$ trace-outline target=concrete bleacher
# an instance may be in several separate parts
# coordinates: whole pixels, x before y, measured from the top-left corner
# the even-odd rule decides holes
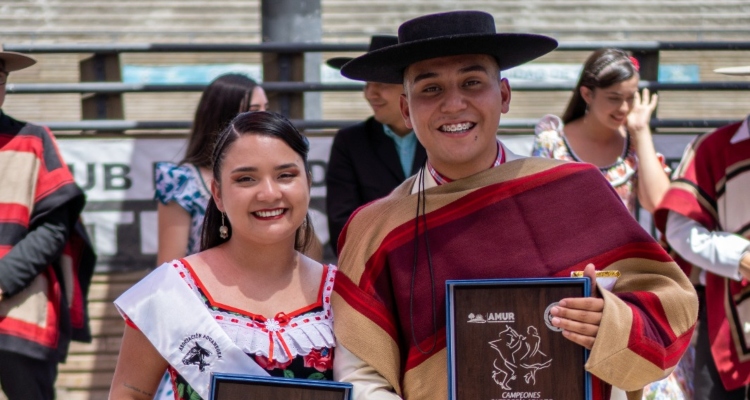
[[[478,9],[493,13],[499,30],[545,33],[568,40],[592,39],[601,40],[623,39],[630,40],[706,40],[714,35],[726,39],[729,33],[740,39],[742,32],[747,32],[748,2],[719,0],[715,1],[688,0],[682,1],[630,1],[624,2],[609,0],[579,1],[534,0],[522,1],[509,0],[491,1],[476,0],[458,1],[432,1],[420,0],[396,3],[388,1],[323,1],[325,34],[336,36],[358,36],[362,31],[369,33],[393,30],[394,21],[400,21],[427,13],[463,9]],[[656,32],[660,38],[652,37]]]
[[[330,43],[367,43],[371,34],[393,33],[401,21],[427,13],[460,9],[479,9],[493,13],[500,31],[519,31],[549,34],[563,41],[642,41],[651,40],[718,41],[747,40],[750,29],[750,3],[744,0],[629,1],[607,0],[579,1],[527,0],[414,0],[406,2],[375,0],[322,0],[323,41]],[[0,43],[7,43],[256,43],[260,42],[260,0],[104,1],[58,0],[53,2],[0,1]],[[125,273],[96,273],[89,297],[95,340],[90,344],[72,344],[68,363],[60,365],[59,399],[84,400],[106,399],[119,348],[123,324],[111,301],[144,275],[145,270]],[[668,92],[661,95],[658,113],[661,118],[740,118],[748,112],[750,92]],[[35,121],[76,121],[81,119],[81,96],[77,94],[10,94],[2,108],[14,117]],[[199,93],[128,93],[123,96],[125,118],[132,120],[191,120]],[[260,63],[260,55],[256,53],[125,53],[120,56],[120,65],[154,65]],[[11,83],[75,83],[80,81],[79,62],[86,54],[40,54],[38,66],[12,74]],[[661,64],[697,64],[701,81],[738,80],[711,73],[717,67],[750,64],[750,52],[731,51],[661,52]],[[566,91],[554,92],[514,92],[509,118],[538,118],[547,113],[561,113],[569,96]],[[322,119],[357,120],[370,115],[369,109],[358,92],[329,92],[322,95]],[[588,52],[554,52],[537,62],[568,64],[582,63]],[[324,53],[323,59],[335,56],[349,56],[353,53]]]

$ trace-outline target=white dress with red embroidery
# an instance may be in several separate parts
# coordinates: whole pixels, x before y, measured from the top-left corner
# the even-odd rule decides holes
[[[330,303],[330,298],[337,269],[334,265],[324,265],[317,302],[302,308],[287,313],[281,312],[270,318],[255,314],[216,302],[201,283],[189,264],[183,260],[171,262],[195,294],[206,306],[211,315],[237,346],[252,358],[272,376],[304,379],[333,380],[332,372],[335,341],[332,324],[333,320]],[[170,368],[176,400],[190,399],[193,391],[188,384],[174,369]]]

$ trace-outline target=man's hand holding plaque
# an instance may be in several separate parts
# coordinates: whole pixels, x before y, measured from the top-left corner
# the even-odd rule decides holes
[[[594,264],[589,264],[585,267],[583,275],[590,278],[591,282],[591,297],[567,298],[561,300],[559,304],[551,309],[552,318],[551,323],[557,327],[563,329],[562,333],[564,337],[590,350],[591,350],[597,335],[600,323],[602,319],[602,313],[604,306],[604,301],[598,295],[596,287],[596,273]]]

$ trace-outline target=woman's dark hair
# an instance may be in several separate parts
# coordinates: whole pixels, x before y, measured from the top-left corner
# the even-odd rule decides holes
[[[606,48],[598,50],[591,54],[584,64],[582,72],[572,96],[562,117],[563,123],[568,123],[581,117],[586,113],[586,103],[581,94],[581,87],[586,87],[593,91],[596,88],[606,88],[610,86],[630,79],[635,76],[638,76],[638,71],[630,57],[625,51],[613,48]]]
[[[219,185],[224,158],[232,144],[242,135],[259,135],[273,137],[283,141],[302,158],[309,181],[310,177],[308,161],[309,141],[292,124],[289,120],[280,114],[270,112],[258,111],[238,114],[225,129],[219,134],[212,153],[212,171],[215,184]],[[232,234],[232,228],[229,220],[224,220],[229,232],[228,238],[222,239],[219,235],[219,228],[222,224],[222,214],[218,209],[212,197],[209,201],[203,223],[201,238],[201,251],[209,249],[229,240]],[[297,230],[295,241],[295,249],[302,252],[308,249],[314,234],[313,227],[308,214],[303,223]]]
[[[249,77],[239,74],[226,74],[218,77],[207,86],[202,95],[196,110],[185,156],[181,163],[191,163],[203,168],[211,168],[211,150],[217,136],[238,113],[249,111],[251,97],[253,91],[258,84]]]

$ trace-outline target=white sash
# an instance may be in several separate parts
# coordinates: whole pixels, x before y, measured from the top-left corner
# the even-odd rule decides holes
[[[216,322],[206,308],[188,286],[170,262],[162,265],[115,300],[115,304],[119,311],[137,326],[164,358],[204,399],[208,399],[211,373],[227,373],[268,376],[267,372],[256,363],[236,345]]]

